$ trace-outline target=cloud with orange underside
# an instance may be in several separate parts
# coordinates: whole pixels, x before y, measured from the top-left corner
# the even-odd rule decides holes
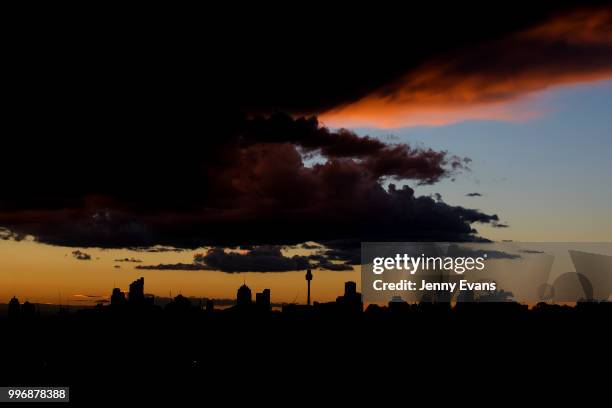
[[[321,115],[321,119],[326,125],[334,127],[378,127],[387,128],[423,125],[443,125],[469,120],[525,121],[542,115],[546,110],[534,106],[533,100],[543,91],[555,87],[612,78],[612,9],[589,9],[555,16],[543,23],[530,29],[437,58],[406,74],[402,79],[359,100],[333,109]]]

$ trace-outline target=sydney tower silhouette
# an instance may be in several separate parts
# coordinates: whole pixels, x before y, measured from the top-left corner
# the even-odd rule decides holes
[[[311,281],[313,277],[312,273],[310,269],[308,269],[306,274],[305,277],[305,278],[307,282],[307,305],[310,306],[311,304]]]

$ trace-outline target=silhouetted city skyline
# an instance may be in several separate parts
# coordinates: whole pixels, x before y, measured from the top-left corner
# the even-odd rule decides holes
[[[363,313],[373,316],[378,316],[382,313],[400,314],[405,313],[432,312],[431,310],[476,313],[481,309],[492,308],[520,313],[530,311],[563,310],[598,306],[612,314],[612,302],[604,301],[598,302],[586,299],[578,301],[575,306],[552,304],[540,302],[532,307],[512,300],[511,294],[500,289],[476,298],[473,291],[462,291],[455,303],[451,303],[449,294],[445,292],[423,294],[422,300],[417,303],[409,303],[399,296],[395,296],[385,305],[373,303],[368,305],[365,311],[361,293],[357,292],[357,282],[347,281],[344,285],[344,293],[331,302],[312,302],[309,295],[305,304],[285,303],[273,308],[271,289],[266,289],[256,294],[254,302],[251,289],[244,283],[236,290],[236,297],[232,304],[225,302],[218,309],[214,299],[191,299],[179,294],[161,306],[156,301],[156,296],[145,293],[145,278],[141,277],[130,283],[128,293],[113,287],[108,305],[101,303],[93,307],[81,308],[85,312],[99,312],[106,311],[121,312],[153,312],[162,310],[176,314],[193,312],[209,314],[214,313],[266,314],[275,312],[288,315],[303,314],[344,314],[351,315]],[[7,318],[13,321],[20,319],[32,320],[37,316],[36,305],[26,300],[22,305],[17,297],[12,297],[7,305]],[[313,276],[310,269],[305,277],[309,287]],[[67,313],[67,309],[59,305],[58,314]]]

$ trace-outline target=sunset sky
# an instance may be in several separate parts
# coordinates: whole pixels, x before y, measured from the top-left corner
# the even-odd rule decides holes
[[[605,7],[570,7],[536,12],[515,23],[501,22],[445,42],[432,35],[424,47],[407,47],[395,31],[393,48],[362,46],[342,68],[303,64],[299,47],[290,63],[266,49],[258,58],[236,57],[206,76],[195,63],[158,65],[122,50],[78,55],[79,67],[74,67],[71,42],[64,52],[46,50],[41,38],[33,41],[43,60],[55,64],[14,66],[25,77],[15,81],[11,115],[17,125],[4,154],[5,180],[0,200],[0,304],[15,295],[24,300],[46,303],[92,304],[108,297],[114,285],[125,290],[132,280],[144,275],[147,292],[158,296],[183,295],[221,299],[234,298],[236,289],[245,281],[256,292],[270,287],[273,302],[305,302],[304,261],[314,267],[313,298],[322,301],[336,299],[347,280],[360,281],[355,256],[359,241],[386,239],[456,241],[480,239],[555,242],[612,242],[612,159],[612,10]],[[169,51],[191,59],[178,44],[170,44]],[[216,110],[205,110],[211,101]],[[158,61],[157,47],[151,57]]]

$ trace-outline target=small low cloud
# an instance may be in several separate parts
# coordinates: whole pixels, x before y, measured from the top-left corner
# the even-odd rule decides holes
[[[528,254],[541,254],[545,253],[544,251],[536,250],[525,249],[518,252],[520,252]]]
[[[321,247],[320,245],[316,244],[303,243],[302,245],[301,243],[301,248],[309,250],[314,249],[320,249]]]
[[[147,265],[139,265],[134,268],[144,270],[184,270],[188,271],[205,270],[210,270],[213,269],[205,265],[193,263],[175,263],[171,264],[167,264]]]
[[[2,227],[0,227],[0,240],[6,240],[21,241],[26,238],[26,234],[19,234],[12,231],[6,228]]]
[[[118,262],[135,263],[140,263],[144,262],[140,259],[135,258],[131,257],[127,257],[125,258],[115,259],[114,262]]]
[[[323,252],[328,261],[341,261],[348,265],[359,265],[361,262],[361,255],[360,248],[344,248],[340,249],[338,248],[334,248]]]
[[[88,261],[92,259],[91,255],[87,253],[83,252],[79,250],[74,250],[76,251],[72,251],[72,254],[73,258],[78,259],[76,260]]]
[[[321,269],[333,271],[351,271],[354,269],[353,268],[350,264],[346,263],[334,263],[327,261],[323,261],[318,264],[317,267]]]
[[[471,248],[459,245],[451,245],[448,249],[447,255],[454,257],[485,257],[489,259],[519,259],[522,257],[519,255],[510,253],[503,251],[486,249]]]
[[[169,252],[182,252],[187,250],[184,248],[179,248],[171,246],[154,245],[156,246],[143,247],[145,246],[133,247],[128,248],[129,250],[137,252],[162,253]]]

